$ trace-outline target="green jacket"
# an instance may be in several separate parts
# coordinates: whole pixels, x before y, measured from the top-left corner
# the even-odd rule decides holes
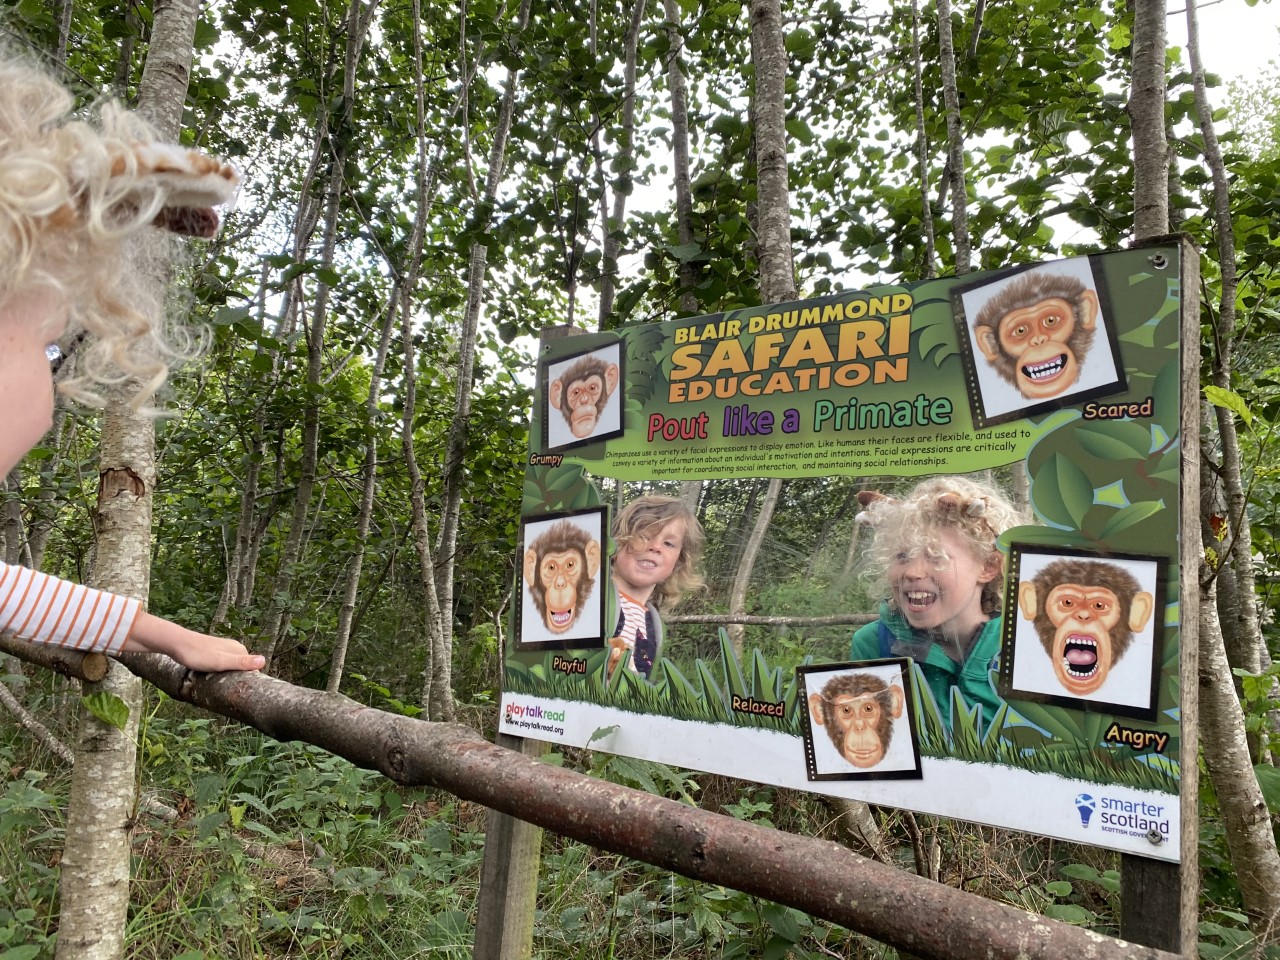
[[[910,656],[923,676],[944,723],[950,728],[951,716],[951,689],[957,686],[966,704],[982,706],[982,729],[992,722],[1004,702],[995,691],[990,677],[1000,650],[1002,617],[997,617],[984,624],[963,663],[956,663],[923,633],[913,631],[903,617],[886,603],[881,603],[880,620],[866,625],[855,632],[852,639],[850,659],[865,660],[896,656]],[[882,637],[881,623],[888,629]]]

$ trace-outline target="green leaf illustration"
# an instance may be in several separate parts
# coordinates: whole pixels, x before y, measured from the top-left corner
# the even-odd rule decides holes
[[[1032,496],[1036,509],[1051,522],[1080,529],[1084,518],[1094,501],[1094,490],[1088,476],[1068,458],[1058,453],[1053,453],[1033,479]]]
[[[1090,454],[1104,460],[1121,460],[1146,459],[1151,450],[1151,436],[1149,428],[1134,422],[1112,421],[1099,423],[1083,424],[1077,428],[1076,435],[1082,447]]]

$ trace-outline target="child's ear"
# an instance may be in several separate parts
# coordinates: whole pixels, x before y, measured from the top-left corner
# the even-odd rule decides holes
[[[1003,556],[995,550],[984,566],[980,574],[979,582],[984,584],[996,579],[1003,573]]]

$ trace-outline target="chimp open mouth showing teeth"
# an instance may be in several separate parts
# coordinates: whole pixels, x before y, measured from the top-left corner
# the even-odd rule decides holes
[[[1024,365],[1021,369],[1023,374],[1027,379],[1038,382],[1051,379],[1061,374],[1065,369],[1067,362],[1066,354],[1060,354],[1059,356],[1051,360],[1040,363]]]
[[[548,611],[550,623],[553,628],[562,628],[568,626],[571,622],[573,618],[573,610],[565,611]]]
[[[1087,679],[1096,673],[1099,665],[1096,641],[1092,638],[1078,635],[1071,635],[1066,639],[1062,662],[1064,670],[1074,679]]]

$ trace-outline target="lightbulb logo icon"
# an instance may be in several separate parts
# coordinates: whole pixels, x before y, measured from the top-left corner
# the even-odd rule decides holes
[[[1088,828],[1091,817],[1097,806],[1095,799],[1089,794],[1082,793],[1077,796],[1075,800],[1075,805],[1079,813],[1082,827]]]

